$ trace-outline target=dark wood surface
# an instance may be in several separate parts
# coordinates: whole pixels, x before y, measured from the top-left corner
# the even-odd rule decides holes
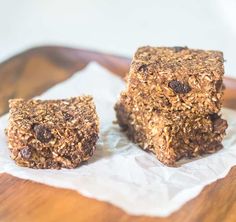
[[[91,221],[102,222],[106,221],[110,222],[115,221],[119,222],[138,221],[175,221],[179,222],[188,221],[212,221],[216,222],[229,221],[236,221],[236,167],[234,167],[226,177],[215,182],[204,188],[200,195],[187,203],[178,211],[165,218],[155,218],[143,216],[138,217],[129,215],[120,209],[107,203],[84,197],[78,193],[74,191],[63,189],[59,189],[33,182],[16,178],[6,174],[0,174],[0,221],[71,221]],[[70,77],[75,72],[82,69],[91,61],[95,61],[116,74],[124,77],[129,68],[130,59],[122,57],[84,50],[53,46],[46,46],[31,49],[13,57],[6,61],[0,64],[0,114],[7,112],[8,108],[7,101],[11,98],[15,98],[19,97],[28,98],[39,95],[47,89],[60,82]],[[226,78],[224,80],[227,89],[225,95],[224,106],[236,109],[236,79]]]

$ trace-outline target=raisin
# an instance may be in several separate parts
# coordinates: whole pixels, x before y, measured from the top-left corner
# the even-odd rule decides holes
[[[189,83],[183,83],[177,80],[173,80],[169,82],[168,86],[176,93],[185,94],[191,91],[191,87],[187,84]]]
[[[214,121],[220,118],[220,116],[216,113],[211,113],[213,114],[209,114],[209,116],[212,122],[213,121]]]
[[[187,46],[184,47],[176,46],[174,47],[173,48],[174,52],[176,52],[176,53],[189,48],[185,47]]]
[[[63,114],[64,118],[66,121],[70,121],[74,118],[71,114],[64,112]]]
[[[145,73],[148,69],[147,70],[147,66],[148,65],[144,64],[142,65],[138,68],[138,72],[142,72]]]
[[[32,151],[30,147],[26,146],[27,147],[23,147],[20,151],[20,152],[22,158],[27,160],[30,159],[32,155]]]
[[[219,118],[217,119],[213,122],[213,130],[215,133],[219,133],[220,134],[224,133],[228,125],[226,120],[224,120]]]
[[[34,128],[33,128],[37,139],[41,142],[44,143],[48,143],[52,138],[53,137],[51,132],[50,129],[49,129],[46,127],[42,125],[35,125]]]

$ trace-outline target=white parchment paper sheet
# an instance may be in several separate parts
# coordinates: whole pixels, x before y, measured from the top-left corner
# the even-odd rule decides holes
[[[166,216],[178,209],[189,200],[197,196],[206,185],[220,178],[226,176],[232,166],[236,164],[236,112],[228,109],[222,109],[223,116],[228,120],[229,126],[227,131],[227,135],[224,140],[224,149],[214,154],[193,161],[189,161],[177,168],[172,168],[162,165],[153,155],[143,151],[127,139],[125,135],[120,131],[118,126],[111,123],[115,118],[113,107],[121,90],[126,86],[123,81],[97,64],[91,63],[87,68],[72,77],[66,81],[55,86],[43,94],[40,98],[45,99],[52,99],[63,98],[85,94],[89,94],[94,96],[101,123],[100,137],[95,154],[87,163],[76,169],[72,170],[65,169],[59,170],[37,170],[20,167],[15,164],[10,158],[4,131],[7,125],[7,115],[0,118],[0,172],[5,172],[20,178],[28,179],[57,187],[72,189],[77,191],[86,196],[100,200],[109,202],[121,208],[131,214],[137,215]]]

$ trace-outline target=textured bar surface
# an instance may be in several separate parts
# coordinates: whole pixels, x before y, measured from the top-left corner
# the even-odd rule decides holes
[[[196,157],[200,155],[213,153],[222,148],[223,147],[221,142],[225,134],[225,131],[227,127],[227,122],[221,118],[219,114],[213,114],[202,116],[194,115],[190,118],[178,112],[166,113],[162,113],[152,109],[141,103],[135,105],[132,100],[126,97],[121,96],[120,101],[116,104],[115,108],[119,125],[126,131],[129,138],[145,150],[154,153],[161,162],[169,166],[174,166],[176,162],[183,157],[190,158]]]
[[[209,51],[188,49],[187,47],[151,47],[147,46],[138,49],[133,58],[127,80],[127,87],[121,94],[119,100],[115,106],[118,122],[121,127],[126,130],[129,138],[145,150],[153,152],[162,163],[170,166],[174,166],[176,162],[183,157],[190,158],[209,153],[213,153],[222,148],[222,142],[227,126],[227,122],[221,118],[219,113],[222,105],[222,99],[223,91],[222,80],[224,72],[223,61],[223,54],[218,51]]]
[[[34,100],[14,99],[9,101],[10,112],[8,129],[6,131],[8,138],[8,142],[11,153],[11,157],[15,160],[18,165],[33,168],[53,168],[57,169],[64,168],[74,168],[78,166],[84,161],[88,160],[92,156],[95,149],[95,145],[98,139],[99,123],[92,97],[88,96],[82,96],[68,99],[56,100]]]
[[[202,114],[215,113],[219,112],[222,104],[222,86],[224,71],[223,61],[224,61],[222,52],[216,51],[193,50],[183,47],[174,47],[170,48],[164,47],[140,47],[135,54],[133,59],[128,77],[128,87],[127,92],[130,96],[134,96],[138,98],[143,99],[157,109],[167,112],[184,110],[186,115],[191,115],[191,113],[200,113]]]

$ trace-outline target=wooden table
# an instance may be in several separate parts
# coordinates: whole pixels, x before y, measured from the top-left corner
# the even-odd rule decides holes
[[[110,204],[92,199],[87,198],[74,191],[63,189],[59,189],[26,180],[19,179],[6,174],[0,174],[0,221],[20,221],[25,222],[42,221],[82,221],[111,222],[115,221],[120,222],[137,221],[141,222],[162,221],[175,221],[179,222],[188,221],[212,221],[216,222],[229,221],[236,221],[236,167],[234,167],[227,176],[204,188],[200,195],[187,203],[178,211],[166,218],[154,218],[142,216],[138,217],[129,215],[122,210]],[[123,76],[127,73],[129,66],[130,60],[126,58],[122,57],[84,50],[61,47],[48,46],[35,48],[26,51],[0,64],[0,114],[7,112],[8,108],[7,99],[19,97],[29,98],[40,94],[57,83],[63,81],[71,76],[74,72],[84,68],[91,61],[96,61],[105,67],[118,75]],[[236,109],[236,80],[227,78],[224,81],[227,88],[225,95],[225,99],[224,106]]]

